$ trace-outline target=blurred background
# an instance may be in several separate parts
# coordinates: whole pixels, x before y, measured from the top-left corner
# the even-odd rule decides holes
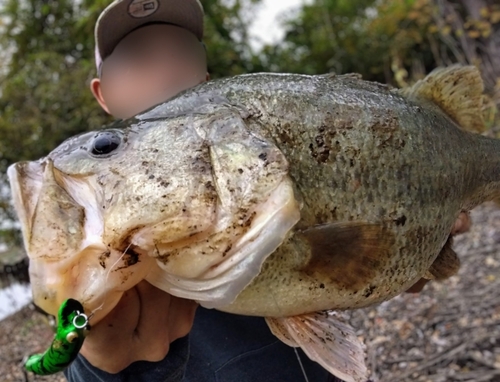
[[[437,67],[458,63],[475,65],[480,68],[486,87],[483,111],[488,135],[497,136],[500,129],[500,118],[497,112],[500,105],[500,0],[494,0],[202,0],[206,15],[205,42],[208,49],[209,70],[213,78],[263,71],[317,74],[329,72],[341,73],[358,72],[366,79],[402,87],[410,85]],[[38,158],[46,154],[68,137],[87,130],[93,130],[112,120],[103,113],[89,91],[89,82],[95,76],[93,31],[98,15],[109,4],[110,0],[0,0],[0,288],[0,320],[30,301],[27,273],[27,265],[5,184],[5,170],[13,162]],[[496,292],[500,260],[496,236],[491,227],[500,222],[500,216],[495,215],[494,221],[488,221],[488,227],[478,224],[473,232],[474,238],[463,239],[463,251],[468,252],[481,235],[489,235],[491,258],[488,263],[493,273],[485,273],[485,286]],[[489,349],[492,361],[475,364],[485,373],[457,379],[449,376],[424,379],[430,381],[500,381],[500,335]],[[368,325],[373,330],[373,322],[399,305],[385,305],[370,316],[370,310],[357,317],[359,326]],[[387,362],[380,370],[411,367],[411,362],[395,355],[396,362]],[[499,298],[489,304],[499,311],[482,310],[481,315],[500,316]],[[466,277],[480,277],[472,265],[460,276],[462,284]],[[406,308],[412,303],[421,308],[424,295],[401,304]],[[417,353],[408,359],[418,360],[417,367],[430,355]],[[394,317],[387,322],[387,329],[399,330]],[[445,343],[438,343],[430,351],[439,355],[439,346],[446,350]],[[464,301],[456,315],[471,311]],[[439,285],[433,293],[442,293],[448,286]],[[484,260],[473,259],[474,264],[482,268]],[[375,338],[386,338],[378,332],[372,333]],[[475,219],[486,221],[481,212]],[[500,332],[499,317],[494,329]],[[417,380],[410,372],[405,378]],[[2,354],[0,342],[0,360],[8,356]],[[407,354],[408,349],[401,348],[401,354]],[[445,306],[436,299],[435,304]],[[466,366],[457,363],[459,369]]]

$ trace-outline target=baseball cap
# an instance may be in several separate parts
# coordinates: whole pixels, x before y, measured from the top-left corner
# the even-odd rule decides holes
[[[109,56],[121,40],[129,33],[135,29],[143,25],[153,23],[166,23],[175,25],[183,28],[191,32],[201,41],[203,39],[204,19],[203,21],[204,13],[203,8],[199,0],[115,0],[102,12],[97,21],[95,29],[95,39],[96,43],[95,54],[97,69],[99,73],[103,60]]]

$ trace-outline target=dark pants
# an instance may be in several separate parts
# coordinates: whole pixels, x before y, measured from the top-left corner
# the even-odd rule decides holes
[[[70,382],[275,382],[305,382],[305,378],[297,358],[298,353],[309,382],[343,382],[328,374],[318,363],[311,361],[299,348],[297,351],[281,342],[272,334],[263,318],[232,315],[199,307],[190,336],[182,338],[172,343],[169,354],[161,362],[136,362],[118,374],[109,374],[93,367],[81,355],[64,373]]]

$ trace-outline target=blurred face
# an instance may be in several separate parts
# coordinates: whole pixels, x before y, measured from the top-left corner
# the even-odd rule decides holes
[[[127,118],[133,116],[146,109],[164,101],[182,91],[201,83],[207,79],[206,66],[206,60],[204,48],[194,35],[185,29],[171,25],[161,24],[155,24],[140,28],[132,32],[120,41],[111,55],[105,59],[101,71],[101,79],[93,79],[91,87],[94,94],[101,105],[107,112],[118,118]]]

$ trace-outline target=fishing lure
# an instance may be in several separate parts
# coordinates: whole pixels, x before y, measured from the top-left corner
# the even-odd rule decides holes
[[[68,299],[62,303],[59,309],[56,334],[49,348],[42,354],[37,354],[30,356],[25,364],[27,370],[39,375],[48,375],[56,373],[65,369],[77,356],[83,344],[86,333],[90,328],[89,319],[84,313],[83,307],[81,303],[73,299]]]

